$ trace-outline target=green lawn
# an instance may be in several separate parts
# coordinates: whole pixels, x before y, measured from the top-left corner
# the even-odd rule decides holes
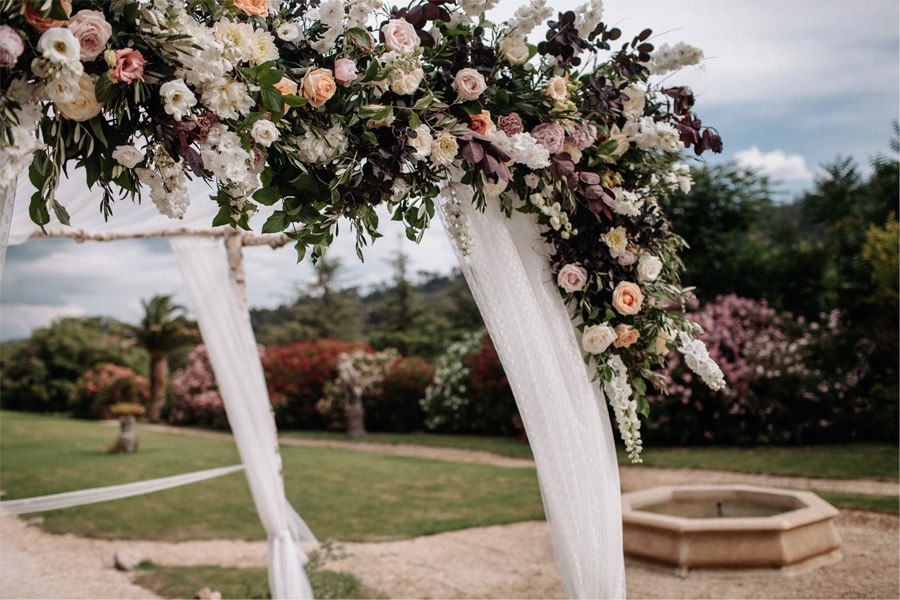
[[[523,442],[513,438],[446,434],[420,433],[369,433],[363,438],[355,440],[349,440],[343,433],[320,431],[311,431],[281,430],[278,435],[288,438],[292,437],[302,439],[343,441],[352,443],[369,442],[399,445],[408,444],[447,448],[475,450],[493,453],[516,458],[532,458],[533,454],[527,442]]]
[[[481,465],[459,464],[331,449],[283,447],[286,486],[289,499],[320,539],[378,540],[408,537],[464,528],[544,518],[535,472],[529,469],[505,469]],[[12,499],[132,481],[239,463],[233,442],[142,431],[140,452],[130,455],[108,455],[104,450],[116,436],[116,429],[94,422],[3,411],[0,415],[0,486]],[[140,497],[45,513],[45,527],[51,531],[112,538],[179,540],[225,538],[260,539],[264,537],[242,472],[225,477]]]

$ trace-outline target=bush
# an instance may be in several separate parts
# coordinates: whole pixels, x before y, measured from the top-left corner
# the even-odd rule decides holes
[[[820,322],[775,311],[764,302],[729,295],[720,297],[688,317],[705,329],[702,339],[723,371],[728,386],[719,392],[709,391],[684,365],[677,351],[670,354],[665,375],[671,379],[668,396],[650,395],[651,410],[647,438],[657,443],[731,443],[748,444],[771,443],[810,443],[845,440],[866,437],[864,425],[884,418],[860,393],[859,384],[869,369],[861,347],[847,347],[849,336],[837,310],[822,316]],[[852,360],[833,360],[850,352]]]
[[[281,346],[268,346],[263,357],[263,361],[270,397],[274,407],[278,427],[310,429],[324,429],[329,425],[328,419],[317,410],[316,404],[323,396],[327,382],[334,381],[339,354],[359,349],[369,349],[365,344],[322,339]]]
[[[118,404],[133,404],[146,405],[149,399],[149,381],[128,367],[107,363],[95,369],[87,371],[76,383],[76,390],[72,397],[70,407],[74,416],[81,418],[107,419],[113,417],[111,406]]]
[[[190,352],[187,365],[173,374],[172,389],[174,400],[167,417],[168,422],[175,425],[210,427],[220,429],[229,429],[228,421],[205,345],[199,345]]]
[[[413,357],[402,357],[396,360],[388,372],[382,384],[382,393],[374,397],[365,399],[366,427],[372,431],[409,432],[423,430],[425,415],[420,403],[435,373],[435,366],[427,360]]]
[[[445,354],[439,359],[433,383],[422,402],[422,406],[426,414],[426,427],[438,431],[492,435],[522,435],[523,429],[514,398],[496,352],[487,333],[477,332],[467,336],[461,341],[450,346]]]
[[[41,412],[64,412],[69,410],[71,400],[77,392],[76,382],[87,371],[106,363],[112,363],[131,368],[140,373],[146,373],[149,362],[148,354],[129,339],[126,326],[111,319],[99,318],[65,318],[55,322],[49,327],[35,330],[29,339],[0,347],[0,406],[6,409]]]

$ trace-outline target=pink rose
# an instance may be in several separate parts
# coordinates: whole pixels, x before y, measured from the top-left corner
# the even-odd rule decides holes
[[[632,345],[639,339],[640,335],[639,331],[633,327],[625,324],[619,324],[614,328],[617,338],[612,344],[617,348],[626,348]]]
[[[532,130],[531,135],[552,154],[561,153],[565,140],[565,131],[562,126],[554,123],[544,123],[537,126]]]
[[[257,16],[264,17],[268,15],[269,9],[268,0],[234,0],[235,6],[249,16]]]
[[[346,58],[338,58],[335,62],[334,76],[336,81],[341,85],[345,86],[347,85],[357,78],[357,66],[354,60]]]
[[[22,6],[22,11],[25,19],[37,32],[42,33],[53,27],[64,27],[68,20],[57,20],[49,17],[45,17],[41,5],[25,1],[27,2],[21,2]],[[71,15],[72,6],[70,0],[61,0],[60,4],[66,15]]]
[[[617,261],[619,265],[623,267],[627,267],[631,266],[636,262],[637,258],[635,254],[629,250],[625,250],[617,256]]]
[[[129,48],[114,51],[116,62],[112,72],[115,79],[120,82],[128,85],[143,78],[145,61],[140,51]]]
[[[521,118],[518,113],[513,112],[509,115],[505,115],[498,118],[497,126],[499,130],[503,131],[506,135],[511,136],[524,132],[524,126]]]
[[[487,86],[483,75],[474,69],[470,68],[463,68],[456,75],[453,83],[453,87],[461,99],[468,101],[477,99],[486,90]]]
[[[80,57],[82,61],[93,60],[104,51],[111,36],[112,30],[110,25],[106,20],[102,12],[90,10],[81,10],[70,19],[67,27],[79,42],[81,50]]]
[[[413,52],[420,44],[420,39],[413,25],[403,18],[391,20],[380,29],[387,49],[402,54],[407,54]]]
[[[326,68],[319,68],[308,71],[300,82],[300,89],[302,94],[309,102],[313,106],[317,108],[323,106],[334,94],[336,90],[336,85],[330,70]]]
[[[613,291],[613,296],[612,303],[617,312],[624,316],[635,315],[640,311],[643,301],[643,295],[640,289],[636,284],[629,282],[620,282]]]
[[[596,141],[597,135],[597,129],[592,124],[586,123],[579,123],[567,131],[567,135],[566,142],[580,150],[584,150],[591,146]]]
[[[469,129],[483,136],[488,136],[492,132],[494,125],[491,119],[490,111],[483,110],[480,114],[474,115],[469,115],[470,122]]]
[[[0,25],[0,68],[9,68],[14,66],[24,50],[24,44],[21,38],[15,29],[7,25]]]
[[[562,288],[569,293],[581,291],[587,283],[588,275],[587,271],[581,266],[573,264],[567,264],[562,268],[558,274],[557,279],[558,286]]]

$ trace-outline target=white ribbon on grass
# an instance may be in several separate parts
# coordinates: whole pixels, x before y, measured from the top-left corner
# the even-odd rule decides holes
[[[55,494],[0,502],[0,516],[7,516],[61,509],[127,498],[169,489],[231,474],[243,469],[243,465],[233,465],[142,481]]]
[[[576,332],[550,269],[547,249],[534,216],[515,213],[508,219],[493,200],[482,213],[473,206],[471,186],[449,185],[443,203],[456,200],[471,241],[468,255],[457,253],[462,270],[478,305],[512,389],[533,451],[557,564],[567,595],[576,598],[625,598],[625,586],[620,487],[614,441],[604,396],[585,368]]]
[[[313,534],[286,500],[277,434],[257,345],[251,326],[249,314],[230,279],[225,249],[221,241],[197,238],[172,238],[170,242],[182,271],[214,373],[256,508],[268,536],[269,586],[273,598],[313,598],[312,589],[303,569],[307,557],[300,548],[301,543],[317,544]]]

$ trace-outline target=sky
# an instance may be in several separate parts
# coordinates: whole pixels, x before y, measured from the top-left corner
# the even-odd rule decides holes
[[[733,161],[769,175],[785,201],[811,186],[821,165],[841,156],[853,158],[864,167],[875,153],[885,152],[900,108],[900,21],[897,0],[766,0],[605,0],[605,22],[620,26],[627,38],[650,26],[655,44],[685,42],[703,48],[706,58],[702,67],[686,69],[670,77],[666,84],[691,86],[697,97],[696,111],[704,123],[715,127],[724,139],[724,153],[709,162]],[[174,294],[180,304],[191,305],[167,241],[155,240],[79,244],[66,240],[40,240],[9,248],[0,289],[0,340],[18,339],[62,316],[106,315],[134,323],[141,317],[140,299],[163,293]],[[388,221],[384,237],[367,250],[365,264],[357,261],[351,236],[340,236],[329,254],[344,262],[343,283],[369,289],[391,277],[387,259],[400,248],[409,255],[413,271],[448,272],[456,265],[450,246],[437,220],[418,247],[404,239],[399,228]],[[291,300],[314,274],[308,261],[298,264],[291,246],[276,251],[263,247],[245,249],[249,304],[254,307],[273,307]],[[521,1],[503,0],[489,15],[496,22],[508,20]],[[550,0],[550,5],[560,9],[576,7],[581,1]]]

